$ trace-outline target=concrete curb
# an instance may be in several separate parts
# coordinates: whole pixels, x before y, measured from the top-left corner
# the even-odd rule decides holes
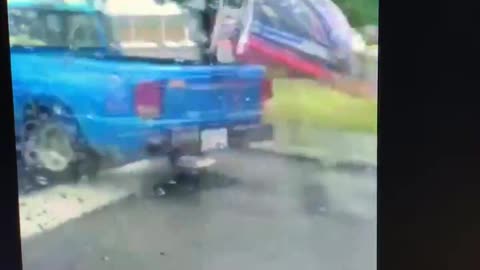
[[[363,160],[339,160],[323,156],[308,154],[310,153],[301,153],[293,151],[277,149],[271,146],[259,145],[252,145],[248,151],[253,151],[253,152],[271,155],[279,155],[283,156],[287,158],[294,159],[300,161],[306,161],[315,163],[322,168],[331,169],[353,171],[372,171],[376,172],[377,168],[377,164]]]

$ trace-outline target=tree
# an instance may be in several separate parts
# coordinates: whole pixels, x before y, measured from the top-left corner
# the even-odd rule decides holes
[[[352,25],[352,26],[356,27],[363,26],[369,24],[378,24],[378,20],[379,0],[334,0],[335,3],[340,7],[347,17]]]

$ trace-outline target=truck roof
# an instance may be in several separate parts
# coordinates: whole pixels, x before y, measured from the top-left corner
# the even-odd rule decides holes
[[[82,12],[89,13],[98,11],[94,6],[90,4],[85,0],[8,0],[7,2],[8,8],[33,8],[54,10],[72,12]]]

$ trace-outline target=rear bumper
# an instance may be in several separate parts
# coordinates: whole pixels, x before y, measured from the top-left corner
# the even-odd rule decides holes
[[[81,129],[92,148],[106,158],[108,166],[117,166],[147,158],[154,156],[161,156],[166,154],[174,148],[178,147],[173,140],[173,134],[175,130],[196,128],[198,131],[196,136],[197,140],[193,140],[180,146],[189,152],[199,152],[201,147],[201,143],[199,139],[201,130],[208,129],[226,128],[228,136],[228,144],[234,148],[246,146],[251,142],[267,141],[273,139],[273,129],[271,125],[261,124],[261,117],[253,115],[239,119],[232,119],[221,121],[145,121],[138,119],[129,118],[119,119],[95,118],[91,119],[79,119]]]
[[[273,126],[269,124],[257,124],[253,125],[236,125],[228,127],[225,127],[227,130],[228,148],[244,148],[248,147],[250,143],[268,141],[272,140],[274,131]],[[201,145],[200,132],[206,128],[199,128],[196,136],[182,143],[176,143],[173,139],[173,134],[170,130],[163,140],[150,140],[145,146],[145,151],[149,157],[168,154],[173,149],[178,149],[185,153],[196,154],[201,153]]]

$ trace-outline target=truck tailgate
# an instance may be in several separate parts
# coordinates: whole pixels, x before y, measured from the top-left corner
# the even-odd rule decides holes
[[[163,91],[159,105],[162,109],[158,117],[163,119],[196,120],[201,122],[212,121],[251,119],[260,115],[262,108],[262,102],[265,96],[262,90],[264,85],[265,71],[262,66],[187,66],[176,72],[168,71],[162,80],[162,89]]]

